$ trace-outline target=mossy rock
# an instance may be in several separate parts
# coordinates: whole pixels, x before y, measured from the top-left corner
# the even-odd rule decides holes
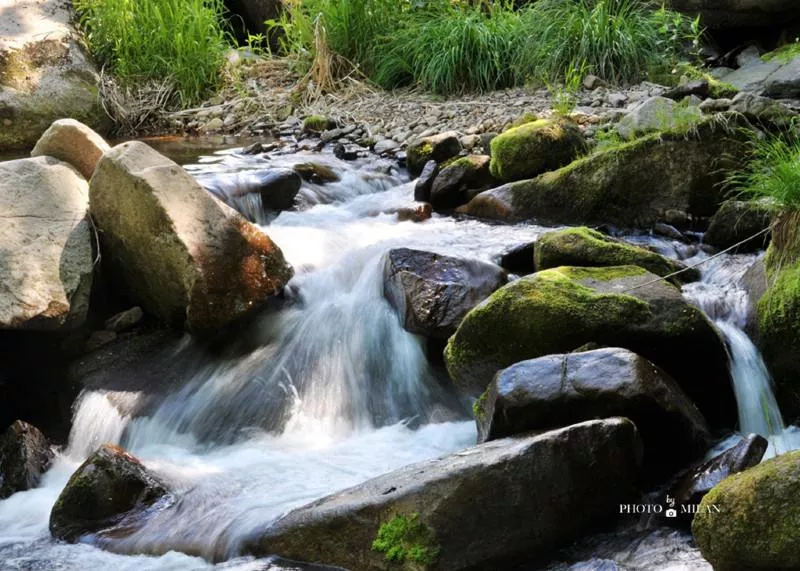
[[[326,130],[332,129],[336,127],[336,123],[333,119],[320,115],[312,115],[307,117],[303,120],[302,127],[303,132],[312,133],[321,133]]]
[[[540,270],[563,266],[592,266],[597,267],[631,265],[639,266],[659,276],[666,276],[680,270],[686,270],[685,265],[648,250],[605,235],[597,231],[584,227],[577,227],[549,232],[540,237],[535,246],[535,267]],[[695,269],[690,269],[674,277],[675,283],[686,283],[699,280],[699,272]]]
[[[427,162],[432,160],[441,165],[442,163],[459,155],[462,149],[458,133],[454,131],[450,131],[417,140],[410,143],[407,148],[407,157],[406,162],[409,173],[413,176],[419,176]]]
[[[777,212],[775,205],[767,201],[751,201],[729,200],[723,203],[717,213],[712,217],[704,239],[706,243],[721,249],[729,248],[753,236],[769,227],[773,217]],[[741,253],[755,251],[763,248],[769,244],[769,233],[762,235],[758,238],[750,240],[738,247],[736,251]]]
[[[502,181],[509,182],[533,177],[546,171],[558,168],[569,163],[585,150],[586,143],[580,128],[574,123],[565,119],[541,119],[509,129],[492,140],[490,169],[492,176]]]
[[[745,137],[739,127],[742,119],[736,114],[720,114],[716,118],[708,119],[687,132],[655,133],[599,151],[552,172],[545,173],[533,179],[511,183],[487,192],[507,198],[508,208],[475,207],[475,211],[487,217],[497,210],[513,219],[531,219],[564,224],[611,224],[630,227],[651,227],[653,223],[663,220],[669,211],[685,212],[696,217],[713,216],[723,199],[725,173],[737,167],[746,153]],[[486,202],[482,194],[472,200],[482,205]],[[465,210],[473,210],[470,203]]]
[[[482,393],[498,371],[518,362],[551,354],[569,352],[587,343],[626,348],[650,360],[671,375],[693,400],[712,425],[730,423],[735,417],[735,403],[731,392],[725,347],[717,332],[702,313],[683,299],[678,288],[637,266],[616,266],[603,268],[561,267],[541,271],[506,285],[472,310],[449,341],[444,353],[447,368],[453,382],[466,393],[476,396]]]
[[[702,500],[692,525],[692,531],[703,556],[719,571],[799,569],[800,565],[800,504],[797,500],[800,495],[800,451],[794,451],[772,459],[738,474],[728,477],[710,491]]]

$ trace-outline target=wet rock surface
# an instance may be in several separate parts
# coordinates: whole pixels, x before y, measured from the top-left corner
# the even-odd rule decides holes
[[[0,499],[4,499],[19,491],[24,491],[36,487],[45,471],[49,468],[54,456],[49,443],[44,435],[35,427],[25,422],[17,420],[0,436]]]

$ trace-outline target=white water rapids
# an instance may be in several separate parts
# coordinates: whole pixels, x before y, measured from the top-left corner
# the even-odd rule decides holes
[[[403,330],[395,313],[382,296],[383,255],[389,248],[401,246],[430,250],[454,256],[490,260],[517,245],[533,241],[545,228],[529,225],[497,225],[437,216],[423,223],[398,222],[396,215],[382,212],[412,203],[413,187],[382,163],[346,164],[324,155],[264,158],[222,152],[187,168],[199,178],[311,160],[325,162],[343,176],[341,182],[324,185],[304,184],[300,197],[305,209],[280,214],[266,230],[298,272],[289,287],[294,303],[254,325],[258,343],[247,355],[207,361],[143,418],[123,417],[108,396],[98,391],[84,393],[76,404],[69,443],[37,489],[21,492],[0,503],[0,569],[123,570],[194,570],[216,568],[209,560],[230,559],[216,569],[278,569],[266,561],[238,557],[238,545],[249,533],[292,508],[402,466],[463,448],[475,442],[475,429],[466,404],[450,393],[428,363],[423,340]],[[178,505],[155,515],[141,530],[105,546],[115,554],[88,544],[70,545],[51,541],[48,530],[49,512],[71,473],[100,443],[120,443],[174,488]],[[740,290],[726,288],[746,266],[745,257],[724,257],[705,270],[702,283],[688,287],[685,294],[713,317],[729,342],[740,401],[740,415],[745,432],[780,432],[782,424],[760,356],[741,330]],[[678,251],[676,243],[647,238],[674,258]],[[643,565],[626,568],[656,569],[645,556]],[[286,404],[275,408],[267,398]],[[677,542],[691,554],[684,538]]]

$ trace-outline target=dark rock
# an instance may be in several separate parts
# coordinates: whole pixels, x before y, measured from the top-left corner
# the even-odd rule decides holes
[[[103,530],[132,515],[131,512],[144,512],[168,494],[167,488],[146,470],[144,466],[134,457],[118,447],[106,444],[89,457],[71,477],[52,509],[49,526],[53,537],[74,543],[82,536]]]
[[[711,219],[708,230],[704,238],[704,242],[721,249],[728,248],[753,236],[770,227],[771,221],[776,212],[776,207],[768,202],[760,201],[746,201],[730,200],[723,203],[718,211]],[[758,238],[752,239],[737,247],[734,252],[745,253],[759,250],[768,247],[770,237],[768,233],[762,234]]]
[[[556,549],[574,539],[589,526],[611,518],[632,494],[638,472],[640,446],[634,425],[625,419],[610,419],[583,423],[535,436],[497,440],[442,458],[411,465],[292,511],[264,529],[253,534],[242,550],[255,555],[278,553],[293,559],[320,561],[360,570],[386,570],[401,569],[429,570],[506,569],[508,563],[543,560]],[[385,551],[396,546],[392,556]]]
[[[535,272],[534,262],[535,242],[519,245],[502,255],[499,261],[499,265],[511,273],[519,275],[525,275]]]
[[[416,182],[414,192],[414,198],[416,201],[427,202],[429,201],[432,187],[435,179],[439,172],[439,167],[437,162],[429,159],[425,164]]]
[[[409,173],[413,176],[418,176],[427,162],[432,160],[440,164],[449,159],[458,156],[462,149],[458,133],[453,131],[449,131],[443,133],[411,142],[406,149],[407,155],[407,166]]]
[[[293,208],[295,199],[302,184],[302,178],[295,170],[283,168],[254,171],[244,171],[234,174],[229,174],[200,179],[205,188],[218,198],[245,216],[250,220],[258,222],[260,216],[265,210],[272,211],[281,211]],[[249,200],[250,195],[258,195],[260,199],[260,204],[257,211],[253,211],[253,205]]]
[[[106,329],[117,333],[121,333],[129,330],[140,324],[144,316],[144,314],[141,308],[136,306],[119,313],[106,320],[105,325]]]
[[[116,331],[102,330],[92,332],[84,344],[84,351],[88,353],[100,348],[112,342],[118,337]]]
[[[359,145],[338,143],[334,148],[333,152],[335,157],[339,158],[341,160],[351,161],[358,158],[363,150]]]
[[[4,499],[17,492],[35,488],[39,483],[41,476],[49,467],[53,459],[54,455],[46,438],[37,428],[25,422],[17,420],[0,437],[0,499]]]
[[[674,87],[663,93],[663,97],[679,101],[688,96],[694,95],[704,99],[709,97],[709,82],[703,78],[698,80],[692,80],[686,83]]]
[[[671,239],[680,241],[685,243],[686,237],[678,229],[671,225],[663,222],[659,222],[653,225],[653,232],[658,235]]]
[[[732,392],[725,346],[717,331],[701,311],[686,302],[677,287],[636,266],[621,266],[606,268],[561,267],[542,271],[509,283],[472,310],[449,340],[445,353],[447,369],[453,382],[464,391],[474,396],[483,393],[497,372],[515,363],[551,354],[566,353],[589,342],[611,347],[623,347],[640,355],[662,368],[682,387],[713,426],[731,426],[736,417],[736,407]]]
[[[453,333],[465,315],[475,306],[505,283],[506,275],[502,269],[489,263],[446,256],[423,251],[402,248],[389,251],[384,272],[384,294],[389,302],[395,307],[406,330],[430,337],[445,339]]]
[[[764,437],[756,434],[751,434],[741,439],[735,446],[707,461],[700,463],[678,477],[671,486],[667,496],[675,500],[675,508],[679,517],[665,520],[670,523],[688,527],[691,523],[693,515],[693,506],[699,504],[704,496],[715,486],[730,475],[740,472],[759,464],[765,453],[769,443]]]
[[[489,171],[490,158],[485,155],[470,155],[453,160],[441,169],[433,182],[430,193],[430,202],[435,210],[443,210],[452,209],[467,203],[470,199],[480,192],[492,186],[494,180]]]
[[[304,180],[315,183],[321,184],[340,181],[341,177],[330,167],[317,163],[308,162],[295,165],[294,169]]]
[[[480,442],[535,430],[549,429],[596,418],[623,416],[633,420],[640,432],[646,449],[645,464],[649,471],[673,469],[703,453],[708,446],[709,432],[704,418],[676,382],[662,370],[643,358],[625,349],[605,348],[582,352],[547,356],[518,363],[498,372],[487,391],[477,402],[475,413]]]

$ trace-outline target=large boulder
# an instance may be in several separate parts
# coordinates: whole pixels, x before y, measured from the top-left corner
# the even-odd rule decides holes
[[[506,272],[496,265],[475,260],[468,260],[422,251],[402,248],[392,250],[388,253],[384,273],[384,293],[387,299],[397,310],[404,328],[411,332],[435,338],[445,339],[452,335],[466,314],[475,306],[505,284]]]
[[[52,122],[63,117],[71,117],[102,131],[108,128],[110,122],[102,106],[99,93],[97,71],[83,49],[79,35],[71,25],[73,17],[69,3],[58,0],[0,0],[0,77],[0,149],[22,149],[31,148]]]
[[[463,321],[445,349],[445,360],[450,377],[459,388],[476,397],[485,391],[496,372],[518,362],[547,355],[570,352],[588,343],[625,348],[644,357],[663,369],[676,380],[712,424],[733,423],[736,409],[730,386],[726,352],[722,339],[701,311],[685,302],[679,289],[636,265],[605,268],[562,267],[541,271],[506,285],[472,310]]]
[[[90,179],[100,158],[110,147],[106,141],[97,133],[87,126],[73,119],[59,119],[52,124],[39,139],[31,152],[31,156],[52,156],[73,166],[86,180]]]
[[[702,24],[713,29],[748,28],[758,26],[781,25],[797,17],[795,0],[670,0],[669,4],[674,9],[693,15],[700,15]]]
[[[553,170],[569,163],[585,149],[585,140],[579,127],[571,121],[564,119],[541,119],[509,129],[491,140],[491,159],[490,170],[493,177],[506,182],[520,180],[533,177],[546,171]]]
[[[494,180],[489,172],[490,158],[484,155],[471,155],[453,160],[445,165],[436,176],[432,184],[428,200],[435,209],[440,210],[450,209],[463,205],[480,192],[485,190],[492,186]]]
[[[555,171],[545,173],[533,179],[511,183],[478,195],[461,211],[469,215],[502,219],[531,219],[568,224],[610,224],[632,227],[651,227],[653,223],[664,220],[668,211],[684,212],[697,217],[711,216],[722,201],[724,190],[721,186],[727,169],[736,166],[746,149],[736,116],[725,119],[711,119],[686,131],[656,133],[594,153]]]
[[[596,418],[623,416],[632,420],[640,431],[645,447],[645,464],[651,468],[672,469],[704,452],[709,440],[709,431],[703,416],[674,380],[658,367],[636,354],[624,349],[606,348],[597,350],[546,356],[518,363],[499,372],[476,404],[475,413],[480,442],[534,430],[548,429]]]
[[[800,504],[797,500],[800,490],[800,452],[795,451],[774,458],[724,480],[703,498],[692,524],[692,532],[703,556],[719,571],[800,569]]]
[[[406,162],[409,173],[413,176],[419,176],[428,161],[434,161],[439,164],[458,155],[462,149],[458,133],[454,131],[450,131],[427,137],[413,141],[408,145]]]
[[[737,70],[724,76],[724,81],[735,87],[740,91],[777,98],[795,98],[800,96],[800,56],[793,45],[791,50],[779,50],[765,56],[748,61]]]
[[[86,180],[70,165],[51,157],[38,157],[0,163],[0,279],[0,328],[51,330],[76,328],[84,323],[88,310],[94,260],[92,231],[88,211],[88,186]]]
[[[120,144],[104,155],[98,164],[90,185],[90,205],[92,214],[100,231],[104,259],[115,283],[148,311],[172,326],[184,326],[191,331],[209,331],[225,325],[246,314],[282,289],[293,273],[280,250],[263,232],[209,194],[181,167],[140,141]]]
[[[0,437],[0,499],[4,499],[16,492],[35,488],[38,484],[43,473],[49,468],[54,455],[46,438],[37,428],[25,422],[17,420]]]
[[[608,236],[584,226],[548,232],[539,237],[535,249],[535,267],[540,270],[563,266],[585,266],[596,267],[634,265],[641,267],[659,276],[666,276],[681,270],[685,270],[673,279],[681,284],[699,279],[699,271],[695,269],[687,269],[683,263],[670,259],[651,251]]]
[[[736,445],[716,456],[697,465],[681,474],[671,485],[668,494],[675,502],[678,518],[674,520],[667,520],[682,526],[688,527],[691,523],[696,507],[708,492],[730,475],[741,472],[759,464],[767,450],[769,443],[765,437],[755,434],[751,434],[739,440]]]
[[[535,436],[496,440],[452,455],[406,467],[292,511],[256,534],[245,544],[244,551],[258,555],[277,554],[293,559],[322,562],[365,571],[401,569],[500,569],[509,560],[538,560],[580,534],[587,526],[612,517],[631,495],[638,474],[639,444],[635,427],[627,420],[617,418],[583,423]]]
[[[770,202],[760,201],[750,201],[728,200],[723,203],[715,215],[711,218],[708,229],[704,237],[704,242],[721,249],[728,248],[748,239],[770,227],[772,219],[776,212],[776,208]],[[763,248],[769,244],[769,233],[762,233],[756,238],[748,241],[737,247],[736,251],[740,253],[756,251]]]
[[[137,459],[119,447],[107,444],[101,447],[84,462],[70,478],[51,511],[49,526],[52,535],[56,538],[74,542],[84,535],[95,533],[114,525],[133,512],[142,512],[169,494],[165,485],[147,471]]]

